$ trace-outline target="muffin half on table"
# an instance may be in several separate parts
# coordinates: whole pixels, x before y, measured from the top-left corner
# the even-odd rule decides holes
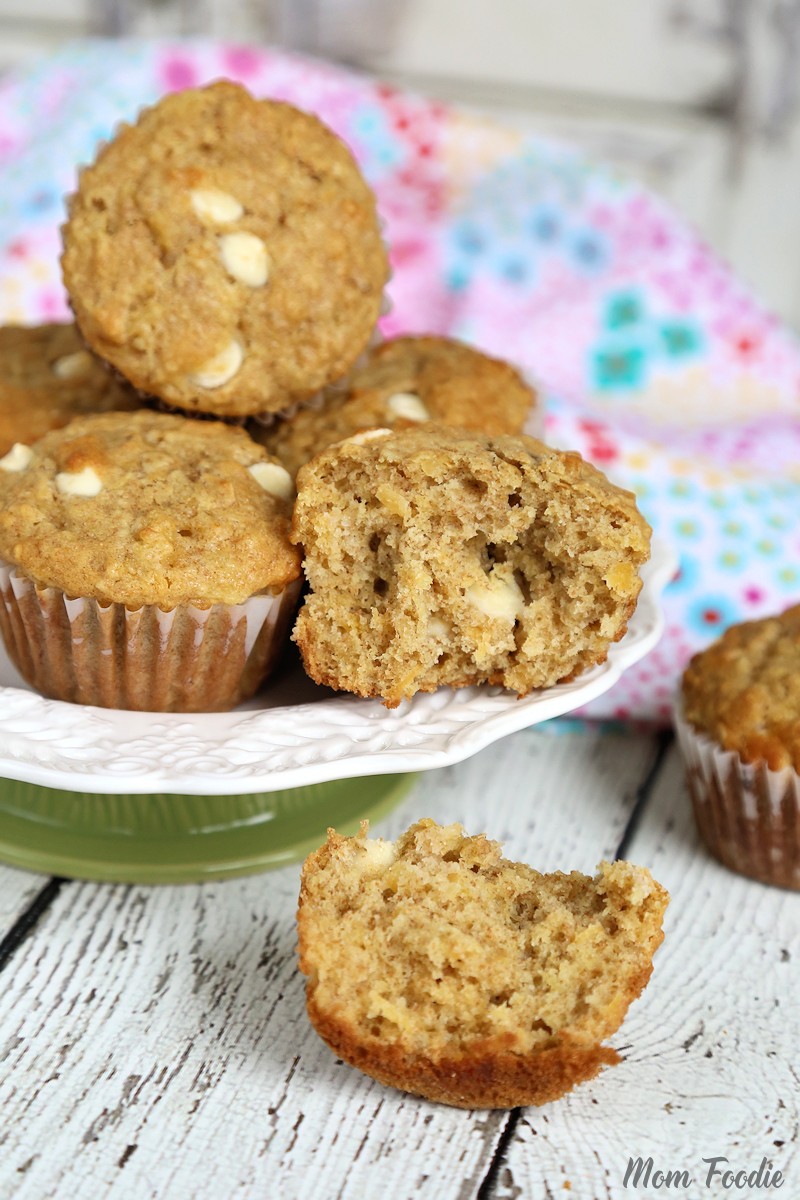
[[[327,843],[305,860],[298,911],[300,968],[307,977],[306,1002],[311,1022],[336,1055],[382,1083],[440,1102],[462,1107],[499,1108],[548,1103],[620,1059],[616,1051],[602,1043],[620,1026],[629,1005],[650,979],[653,955],[663,939],[662,923],[669,896],[645,868],[623,861],[601,863],[593,879],[577,872],[544,874],[503,858],[500,845],[483,835],[469,837],[459,825],[442,826],[423,818],[393,843],[369,838],[366,821],[359,836],[346,838],[329,829]]]
[[[141,410],[85,417],[29,446],[17,443],[0,462],[0,626],[10,656],[27,682],[49,697],[86,704],[153,711],[210,711],[228,709],[254,693],[271,668],[285,640],[300,589],[300,555],[288,538],[293,490],[288,473],[239,429]]]

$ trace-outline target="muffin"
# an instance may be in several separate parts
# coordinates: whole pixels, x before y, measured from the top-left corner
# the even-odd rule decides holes
[[[321,450],[362,430],[375,427],[400,428],[432,422],[496,435],[519,434],[537,402],[534,392],[511,366],[464,344],[443,336],[399,337],[372,348],[345,382],[328,391],[317,408],[299,411],[291,420],[280,420],[265,429],[254,422],[251,434],[294,473]]]
[[[131,410],[139,407],[139,401],[131,389],[124,386],[86,349],[74,324],[46,324],[38,326],[0,326],[0,455],[5,455],[15,442],[31,443],[49,431],[63,427],[74,418],[85,414],[115,410]]]
[[[309,1020],[336,1055],[384,1084],[458,1107],[503,1108],[550,1102],[620,1058],[617,1052],[601,1043],[619,1027],[628,1008],[650,979],[653,955],[663,939],[662,922],[669,896],[646,869],[625,862],[601,863],[594,878],[575,872],[545,874],[503,858],[500,845],[482,836],[467,837],[459,825],[442,827],[424,818],[393,843],[368,839],[366,821],[358,837],[344,838],[329,830],[327,844],[308,857],[303,867],[298,916],[300,969],[308,978],[306,993]]]
[[[699,831],[710,851],[730,869],[769,884],[800,890],[800,634],[800,604],[779,615],[732,626],[711,647],[694,656],[684,674],[676,717],[676,731],[687,768],[688,783]]]
[[[221,82],[167,96],[118,133],[80,177],[64,231],[63,277],[85,341],[137,388],[181,409],[233,416],[275,411],[309,396],[346,373],[366,345],[379,317],[388,268],[373,195],[344,144],[316,118],[284,103],[255,99],[238,84]]]
[[[300,588],[300,559],[288,537],[291,507],[291,481],[287,472],[238,428],[144,411],[87,416],[44,436],[30,448],[18,442],[0,462],[0,627],[10,656],[26,681],[49,697],[86,704],[153,711],[209,711],[229,708],[253,693],[268,672],[284,642]]]
[[[417,692],[489,682],[523,694],[573,677],[606,659],[610,644],[623,636],[641,588],[639,569],[648,556],[650,529],[636,507],[633,495],[615,486],[577,454],[554,450],[529,437],[488,437],[430,426],[424,429],[368,431],[323,452],[300,470],[291,537],[304,548],[306,573],[310,587],[293,634],[308,673],[318,682],[366,697],[381,697],[390,708]]]

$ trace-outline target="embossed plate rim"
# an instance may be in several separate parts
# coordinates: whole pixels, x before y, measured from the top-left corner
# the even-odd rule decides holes
[[[505,735],[577,709],[605,692],[657,643],[665,624],[659,598],[675,569],[674,553],[665,542],[655,539],[651,559],[642,571],[644,586],[626,636],[610,650],[607,661],[576,680],[534,693],[521,700],[499,688],[438,689],[388,711],[379,703],[337,694],[314,702],[220,714],[133,713],[80,706],[49,700],[21,687],[0,686],[0,775],[44,786],[95,793],[167,793],[225,795],[273,791],[343,778],[429,769],[460,762]]]

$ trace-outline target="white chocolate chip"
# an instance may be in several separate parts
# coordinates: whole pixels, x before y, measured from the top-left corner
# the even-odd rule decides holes
[[[390,396],[386,402],[386,409],[391,417],[403,419],[414,422],[423,422],[430,419],[430,414],[421,399],[415,393],[398,392]]]
[[[190,191],[190,198],[193,209],[202,222],[209,224],[230,224],[241,218],[244,212],[244,208],[238,200],[228,193],[212,188],[206,189],[200,188]]]
[[[343,444],[352,444],[361,445],[371,441],[391,436],[392,430],[383,428],[376,428],[378,429],[365,430],[355,434],[343,440]]]
[[[295,489],[291,475],[284,467],[277,463],[269,462],[258,462],[247,468],[262,489],[274,497],[285,500],[290,499],[294,494]]]
[[[485,584],[474,584],[466,590],[466,600],[487,616],[512,622],[521,614],[525,607],[524,597],[510,567],[495,566],[486,579]]]
[[[20,472],[26,469],[32,460],[33,456],[33,450],[28,446],[21,443],[14,443],[11,449],[0,460],[0,469],[9,472]]]
[[[58,378],[66,380],[85,378],[90,373],[92,365],[92,356],[85,350],[81,350],[60,357],[52,363],[51,370]]]
[[[258,236],[247,232],[235,232],[221,236],[219,240],[221,256],[224,266],[232,277],[252,288],[257,288],[266,284],[269,274],[269,261],[265,244]]]
[[[446,638],[450,632],[448,625],[439,617],[434,615],[429,618],[427,624],[427,635],[432,638]]]
[[[364,854],[355,866],[360,873],[378,873],[390,867],[396,860],[397,856],[394,843],[380,839],[370,839],[361,844]]]
[[[241,344],[233,338],[224,349],[210,359],[195,373],[190,377],[193,383],[205,389],[212,389],[222,386],[235,376],[240,369],[244,356]]]
[[[56,475],[55,481],[58,491],[65,495],[84,497],[95,497],[102,489],[103,485],[101,479],[92,467],[88,466],[77,472],[61,472]]]

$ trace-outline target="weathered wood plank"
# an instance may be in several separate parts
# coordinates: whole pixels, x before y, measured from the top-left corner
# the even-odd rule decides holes
[[[798,1152],[800,1012],[796,1000],[800,983],[800,896],[769,888],[728,872],[707,854],[697,839],[677,752],[672,750],[626,856],[649,866],[672,893],[665,938],[649,988],[632,1009],[615,1042],[626,1061],[556,1104],[524,1112],[497,1178],[496,1197],[561,1195],[569,1183],[572,1196],[620,1198],[638,1194],[622,1184],[629,1157],[651,1157],[660,1170],[688,1170],[695,1187],[670,1194],[716,1196],[734,1194],[720,1187],[718,1178],[707,1190],[704,1158],[725,1155],[735,1169],[755,1170],[765,1156],[783,1171],[788,1184],[780,1195],[800,1195],[800,1163]],[[662,1194],[648,1189],[640,1182],[639,1194]],[[737,1194],[772,1194],[755,1189]]]
[[[467,1113],[423,1103],[375,1084],[336,1060],[308,1026],[296,964],[294,914],[299,870],[294,868],[263,877],[195,887],[156,889],[71,885],[60,897],[6,970],[0,995],[0,1195],[8,1187],[17,1200],[73,1195],[89,1200],[118,1196],[159,1197],[296,1197],[430,1196],[440,1200],[475,1195],[505,1119],[501,1114]],[[516,735],[458,767],[427,775],[381,831],[391,836],[420,815],[456,820],[506,839],[509,852],[545,867],[591,867],[616,847],[655,749],[652,738],[585,733],[560,736],[532,731]]]
[[[47,882],[47,876],[27,872],[0,865],[0,941],[18,917]]]

